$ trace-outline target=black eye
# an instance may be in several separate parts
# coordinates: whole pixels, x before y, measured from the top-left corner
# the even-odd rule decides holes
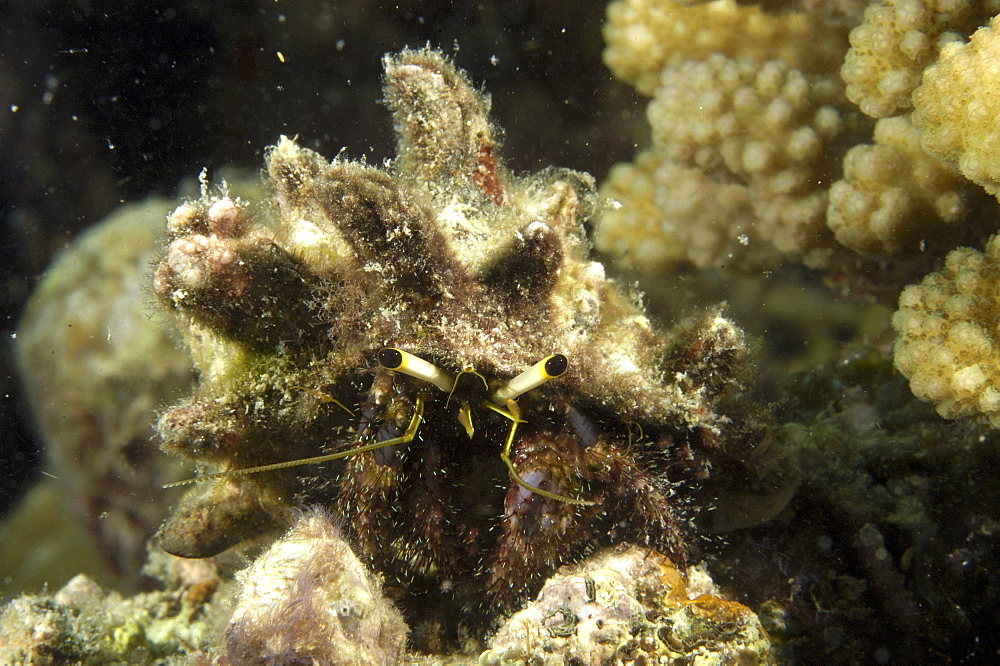
[[[400,350],[393,348],[382,348],[377,355],[377,359],[380,364],[387,369],[394,370],[399,368],[403,363],[403,355]]]
[[[544,366],[545,372],[551,377],[557,377],[561,375],[567,370],[568,364],[568,360],[566,356],[561,354],[554,354],[547,359]]]

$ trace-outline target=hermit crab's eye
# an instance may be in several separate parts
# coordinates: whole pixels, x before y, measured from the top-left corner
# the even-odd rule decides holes
[[[543,359],[515,377],[497,389],[492,398],[494,402],[503,405],[506,401],[515,399],[522,394],[537,387],[550,380],[560,376],[566,372],[568,365],[568,358],[562,354],[553,354]]]
[[[454,388],[455,380],[452,376],[429,362],[405,351],[397,348],[382,348],[377,355],[377,359],[380,365],[385,369],[405,374],[428,382],[436,386],[446,393],[451,393]]]

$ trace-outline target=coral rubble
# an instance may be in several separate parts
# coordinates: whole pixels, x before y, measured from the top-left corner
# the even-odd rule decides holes
[[[370,570],[355,557],[329,512],[316,507],[300,512],[291,530],[235,576],[212,559],[196,560],[173,557],[152,547],[146,571],[163,585],[163,590],[126,597],[104,590],[82,574],[54,594],[24,595],[0,607],[0,659],[5,663],[82,663],[239,664],[306,663],[325,664],[470,663],[479,653],[478,664],[523,663],[551,664],[683,660],[691,664],[772,663],[770,640],[756,616],[745,606],[725,599],[702,565],[679,571],[669,559],[648,549],[628,546],[600,550],[577,564],[562,567],[546,581],[540,595],[496,629],[485,652],[472,640],[464,653],[437,649],[433,655],[405,651],[408,628]]]
[[[153,556],[146,569],[167,584],[165,590],[124,597],[116,592],[106,592],[85,574],[76,576],[54,594],[26,595],[14,599],[0,609],[0,662],[7,664],[124,663],[198,663],[218,641],[222,623],[228,612],[227,605],[218,603],[220,580],[216,567],[209,561],[190,564],[161,553]]]
[[[709,592],[688,596],[682,576],[667,558],[640,548],[601,551],[575,566],[566,566],[546,582],[537,599],[507,620],[490,641],[491,649],[481,656],[480,664],[528,663],[549,665],[647,662],[670,663],[677,659],[690,664],[770,664],[770,640],[753,611],[743,605],[725,600]]]
[[[724,412],[741,374],[747,349],[741,332],[717,310],[664,335],[652,327],[636,296],[607,277],[583,232],[595,206],[594,184],[588,175],[557,168],[518,178],[503,168],[486,98],[439,52],[424,49],[385,57],[385,91],[398,139],[397,158],[383,169],[340,158],[330,162],[285,137],[267,153],[267,175],[274,197],[257,205],[207,190],[169,215],[169,246],[154,275],[154,293],[181,325],[201,377],[194,394],[162,413],[157,426],[165,450],[220,470],[185,495],[158,535],[166,551],[198,558],[281,528],[289,505],[320,503],[346,515],[345,527],[358,555],[398,588],[410,617],[455,606],[492,616],[501,609],[514,610],[558,565],[586,553],[595,543],[631,541],[683,558],[685,549],[676,514],[682,480],[707,475],[713,457],[752,448],[757,436]]]

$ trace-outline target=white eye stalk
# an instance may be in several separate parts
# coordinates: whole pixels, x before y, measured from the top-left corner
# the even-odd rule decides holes
[[[446,393],[451,393],[455,385],[455,379],[446,372],[429,362],[400,349],[387,347],[380,350],[377,355],[378,362],[384,369],[402,373],[433,384]]]
[[[491,400],[500,405],[506,405],[508,400],[514,400],[522,394],[535,388],[546,382],[558,377],[565,373],[568,367],[568,360],[564,354],[553,354],[543,359],[507,382],[494,393]]]

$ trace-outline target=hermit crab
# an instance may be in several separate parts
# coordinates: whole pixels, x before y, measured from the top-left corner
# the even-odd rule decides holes
[[[554,569],[606,543],[632,542],[681,558],[684,550],[678,511],[678,483],[707,473],[712,452],[736,445],[733,424],[721,408],[747,354],[742,333],[717,310],[664,335],[647,319],[638,296],[606,276],[603,265],[592,258],[584,227],[599,205],[591,176],[559,168],[519,177],[503,168],[488,113],[490,103],[442,53],[424,48],[385,57],[385,93],[398,139],[396,159],[379,168],[337,157],[332,162],[284,137],[267,153],[269,199],[251,204],[206,187],[200,199],[183,204],[169,217],[170,244],[152,279],[155,296],[180,322],[201,377],[195,393],[162,412],[157,424],[164,449],[211,468],[194,482],[159,532],[161,547],[177,556],[204,557],[280,528],[291,506],[320,503],[339,513],[358,555],[377,569],[413,617],[449,602],[491,616],[517,608]]]

